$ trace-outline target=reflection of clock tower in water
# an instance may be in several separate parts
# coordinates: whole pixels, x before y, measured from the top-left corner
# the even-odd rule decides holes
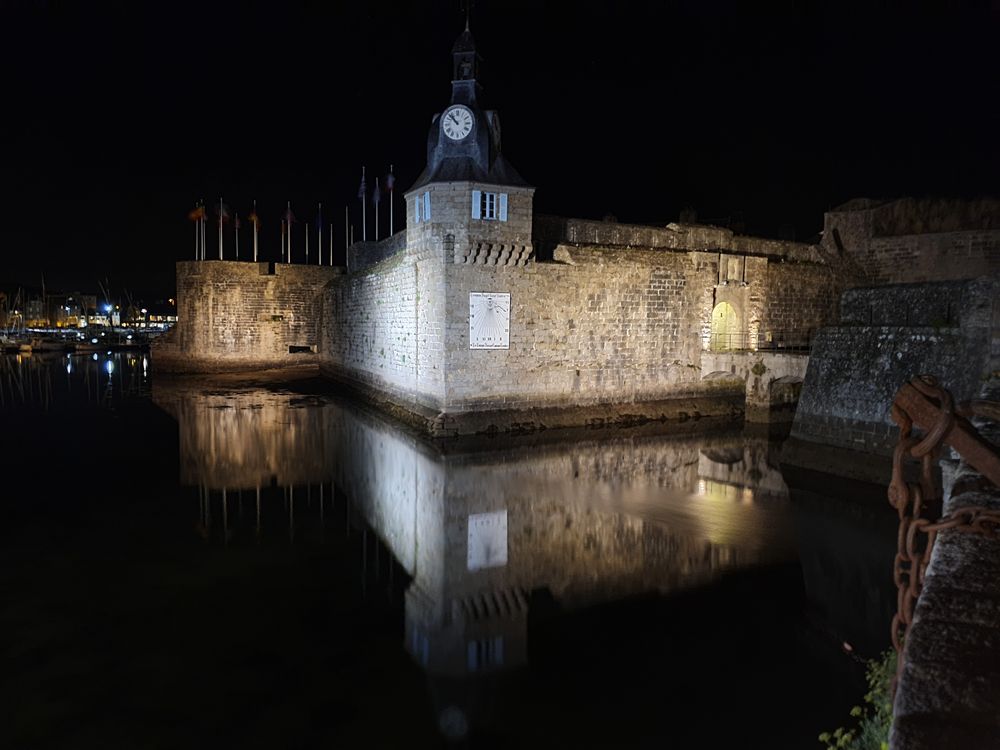
[[[533,190],[506,160],[501,151],[501,133],[497,111],[480,108],[482,90],[477,80],[479,60],[468,24],[453,46],[452,100],[443,112],[433,117],[427,140],[427,166],[406,194],[407,224],[411,241],[443,248],[446,263],[498,266],[524,265],[532,258],[531,231]]]

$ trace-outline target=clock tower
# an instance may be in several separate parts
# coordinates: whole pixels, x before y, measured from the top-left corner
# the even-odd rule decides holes
[[[511,189],[518,192],[527,191],[529,197],[527,209],[530,214],[530,194],[534,191],[510,164],[502,153],[499,114],[494,110],[483,109],[481,105],[482,89],[477,79],[480,61],[468,22],[452,48],[453,65],[451,101],[443,112],[433,116],[427,139],[427,165],[412,187],[406,192],[409,226],[449,219],[448,211],[435,211],[434,198],[438,191],[430,188],[444,184],[451,186],[451,193],[457,187],[456,183],[465,183],[468,202],[464,215],[469,219],[509,221]],[[504,195],[504,209],[501,217],[500,195]],[[473,197],[482,205],[472,206]]]

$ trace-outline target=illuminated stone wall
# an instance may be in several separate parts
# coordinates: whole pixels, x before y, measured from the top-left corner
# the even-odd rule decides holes
[[[325,345],[321,356],[324,372],[351,385],[374,389],[412,407],[442,408],[446,401],[444,381],[444,271],[439,248],[428,242],[426,230],[408,229],[410,244],[405,250],[336,280],[327,291],[322,310],[322,337]]]
[[[386,258],[384,252],[401,246],[398,236],[352,254],[354,271],[331,284],[324,307],[322,366],[328,374],[384,397],[406,409],[427,411],[422,418],[461,432],[466,415],[488,411],[515,413],[533,409],[629,404],[630,412],[643,414],[641,405],[681,398],[702,398],[693,411],[712,414],[716,397],[734,385],[702,380],[701,354],[708,344],[711,310],[721,301],[730,302],[739,313],[742,336],[735,345],[752,346],[767,325],[798,330],[819,325],[824,311],[833,311],[837,293],[816,246],[736,236],[730,230],[684,225],[656,228],[543,217],[531,242],[530,193],[511,194],[509,222],[470,222],[461,184],[431,189],[432,221],[418,223],[408,200],[407,247]],[[474,291],[511,294],[509,349],[470,350],[469,297]],[[501,430],[526,421],[513,418],[491,422]],[[772,294],[777,306],[769,315]]]
[[[221,261],[185,261],[177,263],[177,324],[169,333],[156,340],[152,348],[154,367],[160,371],[209,371],[250,369],[260,367],[279,367],[316,360],[315,352],[320,346],[319,330],[321,290],[333,278],[342,273],[341,269],[317,266]],[[290,346],[312,349],[304,353],[290,353]]]

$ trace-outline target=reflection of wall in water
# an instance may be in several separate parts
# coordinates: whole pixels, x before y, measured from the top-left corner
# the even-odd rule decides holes
[[[698,474],[700,478],[741,489],[753,486],[753,494],[757,496],[772,495],[787,498],[788,488],[773,459],[771,445],[763,440],[740,443],[716,449],[709,447],[701,449],[698,464]]]
[[[415,579],[407,593],[407,649],[431,671],[457,674],[510,665],[524,659],[527,601],[531,591],[546,588],[563,606],[578,607],[653,591],[666,591],[703,581],[721,569],[752,563],[768,556],[760,547],[713,543],[695,517],[677,528],[641,516],[643,506],[629,507],[630,496],[662,498],[686,495],[698,489],[700,448],[706,444],[743,445],[742,437],[681,436],[581,442],[441,457],[419,441],[389,429],[377,418],[346,413],[328,422],[335,435],[329,442],[341,448],[334,470],[335,479]],[[475,525],[478,518],[503,512],[507,534],[495,540]],[[491,543],[502,545],[501,564],[481,566],[484,553],[474,547]],[[729,469],[728,480],[735,481],[735,470]]]
[[[634,436],[512,448],[508,438],[495,450],[446,455],[374,415],[337,404],[311,401],[298,409],[293,395],[261,392],[199,393],[179,391],[153,394],[180,422],[182,482],[214,487],[253,487],[276,478],[279,484],[305,484],[334,480],[413,579],[406,596],[407,648],[430,672],[460,674],[513,665],[525,659],[527,602],[533,590],[547,589],[563,607],[580,607],[653,591],[667,591],[704,581],[716,572],[770,558],[769,545],[742,538],[740,533],[720,537],[699,505],[688,502],[705,474],[735,484],[763,461],[739,435]],[[739,519],[749,511],[742,502],[713,503],[712,512]],[[731,464],[716,464],[702,452],[743,457]],[[687,501],[685,513],[674,512]]]
[[[153,390],[154,402],[177,419],[179,427],[180,479],[183,484],[200,485],[215,489],[247,489],[274,484],[282,486],[330,481],[330,455],[325,424],[329,419],[329,405],[312,402],[298,406],[301,398],[258,390],[250,392],[201,392],[157,385]]]

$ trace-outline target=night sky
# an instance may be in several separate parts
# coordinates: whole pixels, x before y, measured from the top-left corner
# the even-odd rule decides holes
[[[485,104],[500,111],[507,159],[536,187],[535,211],[590,218],[613,214],[621,221],[666,224],[687,204],[707,223],[741,222],[752,233],[776,237],[782,224],[793,226],[797,239],[810,239],[822,228],[822,211],[853,197],[997,195],[1000,1],[962,5],[870,2],[862,4],[675,2],[477,0],[471,26],[481,54]],[[0,54],[4,94],[0,117],[2,197],[0,289],[31,285],[96,291],[98,280],[109,279],[112,294],[161,297],[173,292],[174,261],[193,257],[193,228],[186,216],[198,198],[225,201],[244,216],[253,197],[259,202],[264,260],[277,258],[280,211],[289,199],[299,219],[312,220],[318,200],[334,222],[337,253],[343,252],[345,203],[358,214],[357,188],[363,163],[373,179],[394,163],[399,197],[424,166],[428,121],[449,102],[452,44],[465,22],[457,0],[414,0],[396,4],[387,2],[99,3],[0,2]],[[216,252],[214,227],[209,227],[209,257]]]

